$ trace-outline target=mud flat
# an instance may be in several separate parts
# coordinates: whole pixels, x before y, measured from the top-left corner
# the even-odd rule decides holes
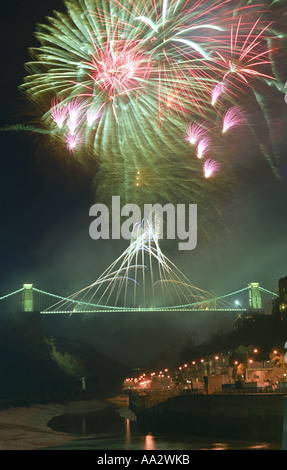
[[[70,402],[66,404],[57,404],[33,405],[25,407],[11,408],[0,411],[0,450],[34,450],[61,444],[77,437],[68,434],[55,431],[48,427],[47,423],[54,417],[65,413],[78,414],[98,411],[108,406],[107,402],[95,400],[89,401],[80,401]]]

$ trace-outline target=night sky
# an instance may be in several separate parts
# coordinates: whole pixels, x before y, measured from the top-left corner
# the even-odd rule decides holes
[[[1,248],[0,295],[16,290],[25,282],[32,282],[38,288],[61,295],[69,295],[94,281],[127,246],[127,242],[120,243],[116,241],[104,242],[94,241],[89,238],[89,209],[92,203],[89,178],[77,164],[68,166],[54,157],[50,158],[46,150],[41,151],[41,136],[8,132],[0,134],[1,142]],[[214,237],[214,242],[200,244],[194,251],[188,253],[172,251],[169,256],[196,286],[221,294],[245,287],[250,281],[258,281],[263,287],[275,291],[280,277],[287,275],[287,220],[286,213],[287,191],[286,141],[287,131],[287,105],[282,94],[281,119],[285,119],[284,130],[279,136],[279,144],[282,158],[281,179],[277,180],[264,162],[251,166],[253,174],[249,176],[249,183],[241,189],[226,209],[227,218],[225,226]],[[45,16],[52,14],[53,9],[62,10],[62,2],[56,0],[44,2],[30,1],[5,2],[1,10],[1,107],[0,126],[22,122],[25,102],[18,89],[25,75],[24,64],[29,58],[27,48],[38,43],[33,35],[36,22],[45,22]],[[124,347],[130,334],[129,323],[117,334],[119,323],[114,319],[104,326],[101,319],[98,331],[85,333],[82,320],[80,336],[91,340],[103,352],[127,362],[131,350]],[[144,333],[152,327],[150,319],[138,325]],[[105,345],[96,338],[101,328],[106,331]],[[151,357],[141,350],[135,360],[143,361]],[[122,354],[115,351],[119,346],[115,340],[120,334],[122,339]],[[170,341],[170,329],[155,318],[167,332],[166,341]],[[59,324],[59,331],[68,331],[72,336],[72,328]],[[177,322],[176,318],[168,321],[170,326]],[[230,210],[234,216],[228,221]],[[135,320],[130,327],[136,329]],[[164,338],[160,346],[164,347]],[[188,328],[193,329],[192,323]]]

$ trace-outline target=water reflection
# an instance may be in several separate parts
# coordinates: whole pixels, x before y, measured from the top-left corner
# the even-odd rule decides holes
[[[87,433],[86,418],[85,414],[82,418],[82,431],[81,433],[84,437]]]
[[[146,435],[141,436],[140,441],[140,449],[143,450],[155,450],[157,449],[154,437],[151,433],[149,433]],[[125,418],[125,440],[126,448],[129,449],[132,441],[131,427],[131,423],[129,418]]]
[[[248,448],[251,450],[268,450],[269,447],[268,444],[264,443],[257,443],[259,444],[252,445]]]
[[[214,445],[214,450],[227,450],[228,448],[228,447],[227,443],[219,443],[215,442]]]
[[[129,419],[125,419],[126,428],[125,441],[128,446],[131,442],[131,434],[130,425],[130,421]]]
[[[135,421],[120,415],[116,408],[110,407],[97,412],[86,414],[67,414],[52,419],[47,425],[57,431],[64,432],[74,436],[76,439],[68,442],[60,446],[52,447],[55,449],[74,449],[83,450],[87,449],[122,450],[163,450],[167,451],[178,450],[236,450],[239,449],[266,450],[281,449],[281,443],[252,442],[227,439],[221,439],[192,436],[170,435],[164,435],[153,433],[144,433],[139,430]]]
[[[143,445],[142,449],[145,450],[156,450],[157,448],[154,437],[150,434],[143,436],[141,441]]]

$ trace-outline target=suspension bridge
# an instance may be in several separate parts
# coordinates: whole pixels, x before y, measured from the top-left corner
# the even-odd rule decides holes
[[[163,253],[159,245],[158,228],[156,221],[150,220],[135,226],[132,235],[130,243],[127,249],[99,276],[95,282],[67,297],[41,290],[32,284],[23,284],[22,288],[0,297],[0,308],[2,302],[10,300],[15,296],[22,294],[22,310],[27,311],[36,311],[42,314],[104,313],[115,312],[179,312],[211,311],[218,312],[242,312],[249,309],[262,310],[262,295],[267,295],[273,299],[279,296],[277,294],[261,287],[258,282],[251,282],[245,287],[227,294],[217,295],[196,287]],[[234,297],[248,292],[248,301],[240,301]]]
[[[13,299],[18,299],[13,304],[13,308],[25,312],[29,312],[38,311],[41,315],[70,314],[79,314],[119,312],[162,312],[166,311],[171,312],[198,312],[202,311],[223,312],[245,312],[252,309],[258,311],[262,310],[263,301],[264,296],[272,300],[278,297],[278,294],[262,287],[258,282],[252,282],[243,288],[224,295],[205,298],[188,304],[147,307],[133,307],[109,305],[88,302],[70,297],[66,297],[39,289],[32,284],[24,284],[21,288],[0,297],[0,304]],[[240,295],[240,301],[237,299]]]

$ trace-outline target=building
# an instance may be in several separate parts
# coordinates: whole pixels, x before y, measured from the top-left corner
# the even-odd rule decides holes
[[[285,277],[280,279],[279,282],[279,312],[281,315],[281,317],[286,317],[287,313],[287,276]]]
[[[279,294],[278,298],[273,301],[273,304],[272,313],[277,316],[280,316],[281,319],[287,318],[287,276],[285,277],[280,279],[278,283],[278,286]]]
[[[275,367],[273,362],[269,361],[263,361],[259,362],[249,362],[247,367],[246,370],[246,381],[257,382],[262,384],[270,381],[270,376],[271,376],[270,372],[273,372],[274,367]]]

